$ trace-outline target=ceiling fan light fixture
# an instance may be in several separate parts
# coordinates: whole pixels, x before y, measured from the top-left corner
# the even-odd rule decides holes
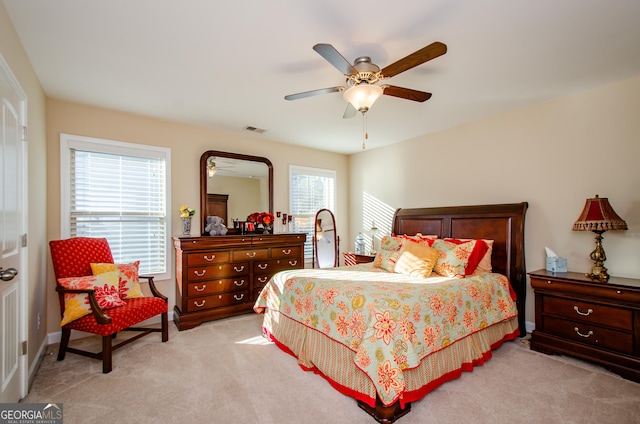
[[[348,102],[353,105],[355,109],[363,113],[369,110],[369,109],[378,98],[383,94],[383,90],[380,86],[373,84],[362,83],[353,86],[343,92],[343,98]]]

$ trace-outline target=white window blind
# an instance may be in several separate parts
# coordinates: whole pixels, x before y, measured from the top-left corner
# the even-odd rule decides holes
[[[293,219],[293,226],[292,231],[306,233],[307,237],[305,245],[305,262],[311,262],[313,255],[312,239],[314,231],[314,222],[316,213],[321,209],[325,208],[330,210],[335,214],[335,187],[336,171],[330,170],[290,165],[290,208]]]
[[[63,205],[63,226],[68,230],[67,237],[105,237],[108,241],[116,263],[128,263],[140,260],[140,274],[152,274],[162,279],[169,278],[168,243],[167,194],[168,178],[167,174],[168,150],[135,144],[67,136],[63,139],[62,154],[68,158],[68,166],[61,171],[66,175],[66,200]]]

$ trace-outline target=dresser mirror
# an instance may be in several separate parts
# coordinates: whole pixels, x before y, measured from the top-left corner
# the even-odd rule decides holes
[[[338,266],[338,246],[339,240],[337,236],[335,220],[333,213],[327,209],[321,209],[316,213],[314,229],[313,247],[314,253],[314,268],[326,268]]]
[[[201,221],[201,228],[204,232],[207,216],[221,216],[229,230],[229,234],[237,233],[234,228],[233,220],[244,221],[250,213],[267,211],[273,213],[273,165],[267,158],[233,153],[210,150],[203,153],[200,160],[200,174],[201,197],[200,201]]]

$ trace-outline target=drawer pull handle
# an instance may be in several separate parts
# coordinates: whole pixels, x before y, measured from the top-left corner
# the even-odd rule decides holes
[[[289,261],[289,265],[292,266],[296,266],[298,261],[296,260],[294,261]]]
[[[245,265],[239,267],[239,268],[235,266],[234,265],[234,270],[237,272],[242,272],[244,270],[244,266]]]
[[[194,304],[195,306],[199,307],[203,307],[205,305],[206,301],[207,300],[202,300],[202,301],[201,305],[199,302],[195,301]]]
[[[593,331],[591,330],[586,334],[581,333],[578,328],[579,327],[574,327],[574,331],[580,336],[584,338],[588,338],[592,336],[593,335]]]
[[[212,255],[209,257],[205,255],[203,257],[206,261],[210,262],[214,260],[215,259],[215,255]]]
[[[194,271],[195,275],[199,277],[201,277],[205,275],[206,274],[206,270],[202,270],[201,274],[199,271]]]
[[[244,294],[240,294],[239,296],[235,294],[234,295],[234,299],[238,301],[242,300],[244,298]]]
[[[269,264],[258,264],[258,267],[262,270],[263,270],[267,269],[268,265]]]
[[[586,313],[579,310],[578,306],[574,306],[574,309],[576,313],[583,316],[587,316],[593,313],[593,310],[590,308],[588,309]]]
[[[258,277],[258,281],[261,283],[265,283],[268,279],[268,277],[264,276],[266,277]]]
[[[282,249],[282,251],[285,255],[289,255],[291,253],[291,249]]]
[[[241,281],[236,280],[235,279],[234,284],[239,287],[244,285],[244,280],[239,280]]]
[[[246,255],[251,258],[255,257],[256,256],[256,252],[246,252]]]
[[[194,286],[194,289],[199,292],[203,292],[206,288],[206,284],[203,284],[202,288],[198,288],[198,286]]]

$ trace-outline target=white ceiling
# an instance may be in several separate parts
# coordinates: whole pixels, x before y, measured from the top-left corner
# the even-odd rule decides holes
[[[423,104],[383,95],[367,114],[369,138],[366,149],[391,144],[546,100],[640,75],[640,0],[413,0],[405,1],[291,0],[222,2],[209,0],[2,0],[45,91],[49,97],[237,132],[250,136],[343,153],[359,152],[362,139],[363,121],[360,114],[353,119],[342,119],[346,104],[339,92],[286,102],[283,95],[344,84],[344,76],[312,49],[315,43],[331,43],[349,62],[359,56],[370,56],[381,68],[437,40],[448,45],[448,53],[388,80],[390,84],[434,93],[432,98]],[[267,130],[262,134],[249,133],[246,125]]]

